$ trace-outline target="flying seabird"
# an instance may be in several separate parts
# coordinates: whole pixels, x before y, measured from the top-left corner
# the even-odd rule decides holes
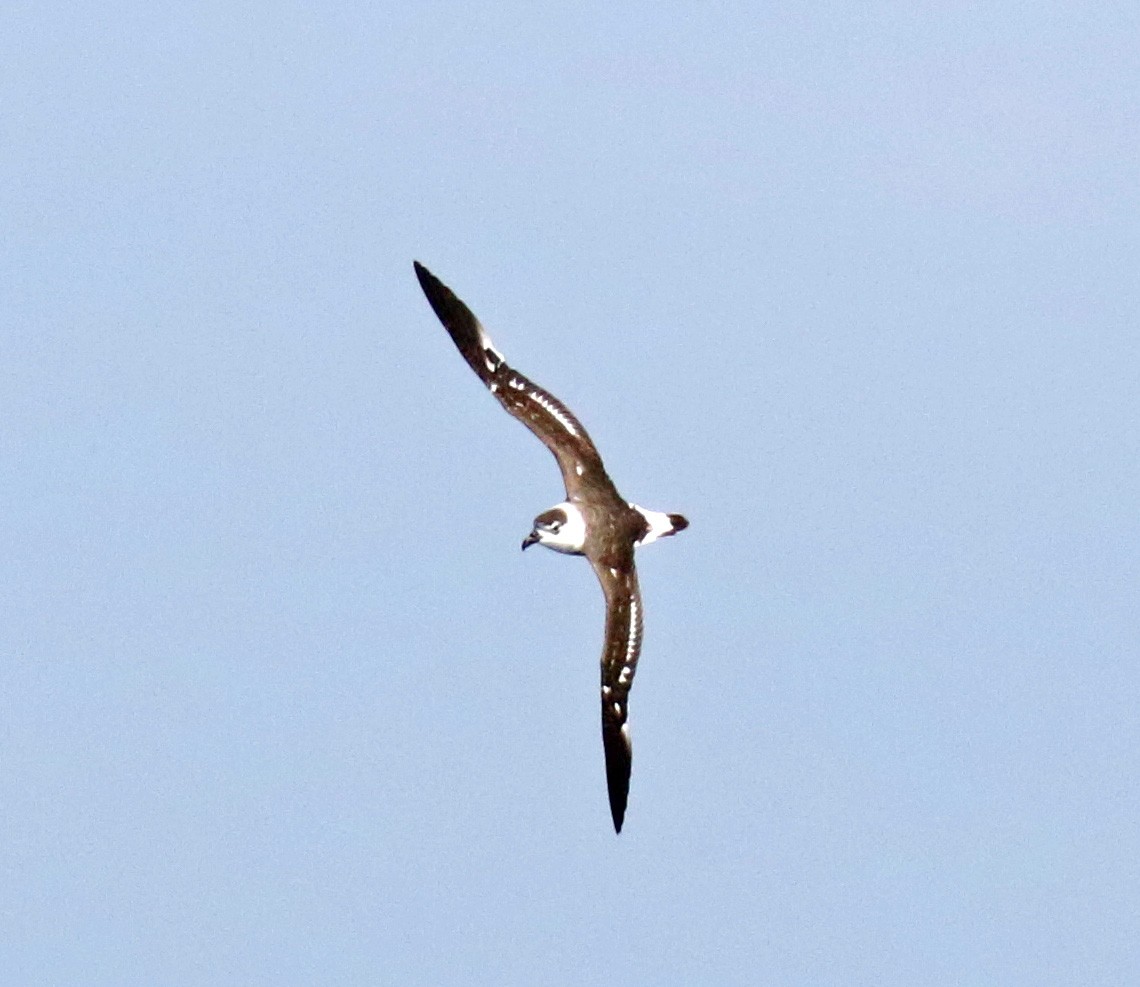
[[[633,550],[686,528],[689,522],[679,514],[650,511],[623,499],[608,475],[596,447],[577,418],[557,398],[508,365],[474,315],[456,295],[417,261],[413,266],[426,297],[465,360],[508,413],[528,427],[552,452],[562,472],[567,500],[538,515],[521,548],[536,544],[567,554],[587,556],[606,598],[605,639],[601,657],[601,715],[609,800],[615,832],[620,833],[627,805],[632,753],[628,723],[628,698],[642,642],[643,615]]]

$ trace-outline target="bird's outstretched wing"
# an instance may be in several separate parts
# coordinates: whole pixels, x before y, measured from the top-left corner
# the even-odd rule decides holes
[[[508,365],[472,312],[453,292],[420,263],[414,262],[415,273],[430,304],[468,364],[507,411],[531,430],[555,456],[561,470],[568,497],[571,501],[580,501],[582,492],[588,488],[596,495],[601,490],[611,491],[615,499],[621,500],[605,470],[597,450],[585,429],[569,409],[551,394]]]
[[[628,724],[628,699],[641,647],[643,627],[642,604],[631,548],[627,556],[619,565],[606,565],[604,560],[591,560],[606,597],[605,637],[601,659],[601,718],[609,800],[615,831],[620,834],[627,804],[632,762],[632,749]]]

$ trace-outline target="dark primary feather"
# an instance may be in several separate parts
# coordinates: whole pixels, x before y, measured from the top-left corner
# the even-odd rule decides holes
[[[609,800],[615,831],[620,834],[627,804],[632,762],[632,751],[628,731],[623,732],[629,713],[629,696],[640,652],[643,628],[642,604],[631,548],[628,557],[615,567],[594,561],[594,568],[605,594],[607,606],[605,638],[601,660],[601,715]]]
[[[558,462],[569,499],[579,502],[586,487],[620,502],[620,498],[604,468],[600,455],[585,429],[569,409],[553,395],[510,366],[494,347],[478,320],[470,310],[454,293],[419,262],[414,262],[415,273],[430,304],[469,366],[490,390],[505,410],[529,428],[550,450]]]

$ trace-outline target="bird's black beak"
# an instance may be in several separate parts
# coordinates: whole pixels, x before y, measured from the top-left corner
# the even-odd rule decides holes
[[[521,549],[525,551],[526,549],[540,540],[537,534],[533,530],[522,542]]]

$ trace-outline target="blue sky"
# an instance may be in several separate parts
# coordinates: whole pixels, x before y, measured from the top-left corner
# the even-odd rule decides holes
[[[432,4],[8,6],[0,18],[0,457],[0,549],[8,573],[0,606],[0,965],[10,983],[1043,985],[1131,983],[1140,967],[1138,432],[1140,226],[1137,12],[1128,4],[783,4]],[[631,706],[635,759],[629,812],[620,838],[608,822],[596,695],[602,595],[583,561],[517,549],[534,515],[563,497],[554,461],[479,387],[430,311],[411,272],[418,257],[469,302],[511,362],[565,400],[585,422],[627,498],[690,516],[690,530],[641,554],[647,638]]]

